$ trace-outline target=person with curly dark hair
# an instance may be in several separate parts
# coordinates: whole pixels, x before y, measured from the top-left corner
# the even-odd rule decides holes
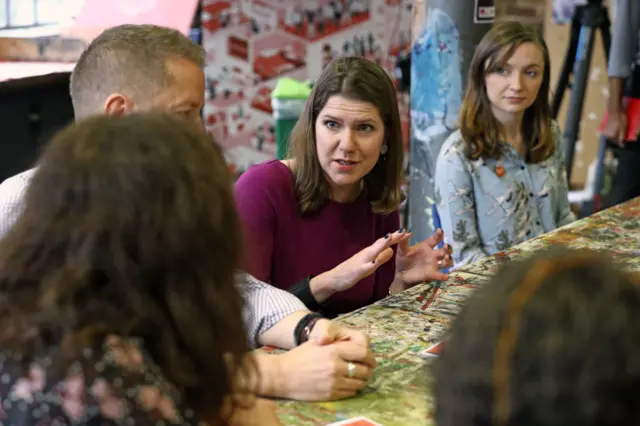
[[[435,367],[436,423],[440,426],[621,426],[640,424],[640,356],[637,345],[640,340],[640,281],[638,277],[621,271],[607,258],[593,252],[563,249],[548,251],[508,266],[498,273],[492,281],[474,293],[454,323]]]
[[[23,212],[0,243],[0,390],[3,423],[15,426],[88,424],[113,425],[201,425],[279,425],[272,408],[254,397],[258,373],[245,336],[242,295],[235,283],[242,240],[232,194],[232,184],[223,159],[204,132],[185,120],[168,113],[146,113],[115,118],[104,115],[84,120],[63,130],[47,145],[27,190]]]

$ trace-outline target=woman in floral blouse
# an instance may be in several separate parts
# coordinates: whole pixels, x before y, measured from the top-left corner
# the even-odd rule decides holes
[[[455,267],[460,267],[567,224],[575,219],[568,202],[568,188],[562,155],[562,137],[557,125],[552,120],[548,101],[550,81],[550,61],[546,44],[537,30],[517,22],[497,23],[485,36],[474,53],[460,117],[460,129],[452,134],[442,146],[436,165],[435,182],[437,207],[445,234],[445,241],[452,245]]]
[[[117,118],[95,117],[66,128],[48,144],[27,192],[23,213],[0,244],[0,424],[13,426],[118,425],[280,425],[268,403],[254,399],[249,387],[255,385],[256,367],[249,357],[242,315],[242,298],[234,285],[240,251],[240,235],[232,195],[232,187],[224,161],[205,134],[180,118],[160,113]]]

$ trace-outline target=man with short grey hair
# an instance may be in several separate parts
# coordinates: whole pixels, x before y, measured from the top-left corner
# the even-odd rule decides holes
[[[106,30],[92,42],[78,60],[71,77],[70,92],[76,118],[83,118],[94,114],[124,115],[134,111],[158,109],[171,111],[202,127],[201,112],[205,102],[204,51],[180,33],[172,29],[150,25],[123,25]],[[375,364],[368,347],[368,338],[363,333],[341,327],[333,322],[310,313],[300,301],[289,293],[277,289],[246,274],[239,274],[238,281],[246,299],[245,320],[251,343],[259,345],[270,345],[293,350],[281,355],[256,354],[261,375],[257,392],[262,395],[295,399],[326,400],[351,396],[364,386]],[[0,184],[0,238],[8,232],[22,210],[23,198],[33,173],[33,169],[10,178]]]
[[[70,93],[76,118],[82,118],[86,116],[104,112],[117,115],[128,111],[145,110],[156,108],[168,109],[196,122],[200,123],[200,111],[204,105],[205,80],[203,70],[206,56],[202,48],[175,30],[152,25],[123,25],[105,31],[95,39],[79,58],[70,79]]]

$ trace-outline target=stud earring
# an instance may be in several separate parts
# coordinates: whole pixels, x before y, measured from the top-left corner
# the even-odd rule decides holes
[[[388,148],[387,144],[383,144],[381,147],[381,149],[380,153],[383,155],[387,154]]]

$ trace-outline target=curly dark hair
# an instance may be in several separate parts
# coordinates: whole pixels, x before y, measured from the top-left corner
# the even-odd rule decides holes
[[[640,424],[640,290],[638,278],[622,271],[607,258],[592,252],[562,249],[549,251],[506,267],[488,284],[478,290],[468,302],[455,322],[435,366],[435,392],[437,425],[442,426],[616,426]]]
[[[40,348],[55,348],[61,375],[87,348],[99,350],[109,335],[143,339],[145,349],[171,383],[180,390],[186,404],[212,424],[225,423],[220,411],[239,373],[253,376],[255,365],[245,360],[249,349],[242,316],[243,299],[234,282],[241,248],[239,226],[232,194],[232,183],[224,160],[208,135],[180,118],[160,112],[113,118],[99,115],[68,127],[55,136],[42,155],[26,195],[24,209],[17,222],[0,244],[0,348],[17,352],[26,363],[43,355]]]

